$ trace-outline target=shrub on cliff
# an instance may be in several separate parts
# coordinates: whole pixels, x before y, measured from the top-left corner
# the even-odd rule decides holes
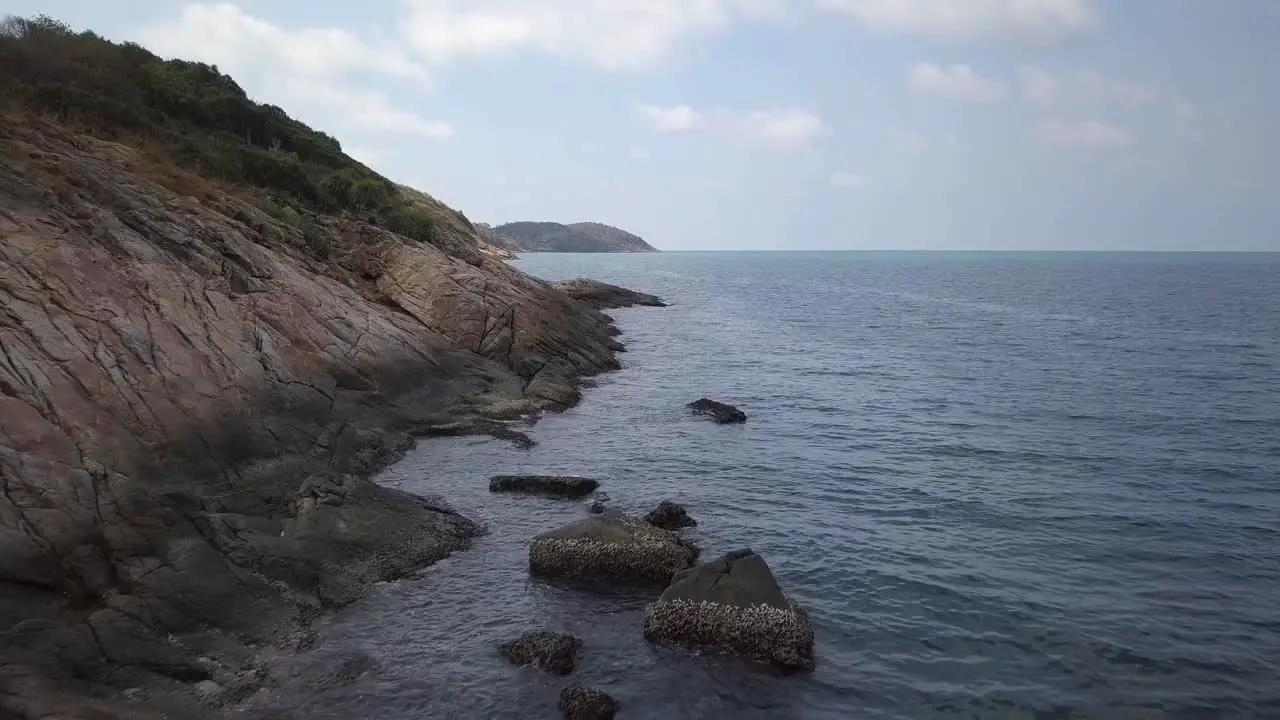
[[[383,227],[415,239],[429,241],[437,223],[452,221],[471,226],[459,213],[456,220],[425,210],[421,202],[406,199],[401,189],[344,153],[338,140],[292,118],[279,107],[254,102],[234,80],[213,65],[182,60],[165,60],[134,43],[113,43],[91,32],[76,32],[66,24],[43,15],[30,19],[10,17],[0,22],[0,97],[13,109],[40,113],[74,125],[95,136],[145,145],[201,176],[257,188],[279,201],[317,211],[371,213]]]

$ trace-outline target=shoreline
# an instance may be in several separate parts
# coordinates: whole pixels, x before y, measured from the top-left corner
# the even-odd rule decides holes
[[[311,565],[307,578],[297,577],[298,566],[280,575],[243,566],[245,552],[269,556],[273,543],[264,536],[245,535],[246,527],[218,527],[192,508],[176,510],[206,547],[210,568],[221,562],[235,576],[230,594],[219,577],[200,578],[166,600],[191,607],[226,602],[224,617],[200,617],[201,629],[151,639],[132,637],[138,648],[114,648],[115,642],[134,634],[123,630],[116,638],[90,619],[105,611],[138,620],[137,608],[114,597],[80,599],[95,606],[79,610],[86,633],[60,633],[64,641],[72,634],[113,665],[99,681],[82,682],[57,669],[47,678],[27,676],[24,687],[1,681],[0,707],[19,707],[34,716],[41,712],[101,712],[133,716],[213,717],[269,687],[264,660],[311,649],[315,640],[311,621],[355,603],[373,583],[400,579],[468,548],[487,529],[434,499],[376,484],[372,477],[399,461],[423,438],[490,435],[520,448],[518,424],[535,425],[546,412],[559,413],[577,405],[590,378],[617,369],[605,367],[565,376],[572,390],[562,399],[521,396],[491,386],[459,394],[429,414],[414,417],[398,410],[419,401],[430,382],[364,408],[382,417],[381,425],[363,413],[346,414],[330,405],[331,416],[312,443],[302,443],[244,463],[232,460],[217,474],[208,462],[220,452],[244,451],[236,430],[258,422],[288,422],[286,412],[228,410],[220,420],[191,429],[187,443],[204,446],[209,456],[181,470],[196,454],[175,449],[169,459],[138,468],[137,476],[220,474],[262,492],[275,478],[303,478],[299,495],[284,512],[261,517],[259,521],[283,525],[280,538],[322,535],[341,524],[343,537],[302,549],[302,565]],[[113,483],[137,484],[88,463],[86,467],[106,497]],[[53,662],[68,670],[63,646],[33,668]],[[36,618],[18,631],[51,629]],[[13,662],[24,660],[19,652],[0,680],[14,680]],[[382,375],[400,375],[406,368],[393,363]],[[207,511],[210,498],[195,497],[199,509]],[[206,429],[231,427],[224,438]],[[123,495],[108,502],[123,506],[131,501]],[[621,333],[611,319],[604,332]],[[213,514],[230,517],[225,507]]]

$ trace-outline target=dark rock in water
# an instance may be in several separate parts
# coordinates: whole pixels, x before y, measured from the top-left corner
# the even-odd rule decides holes
[[[503,424],[493,424],[484,427],[485,432],[493,438],[510,442],[516,447],[520,449],[530,449],[537,443],[526,434]]]
[[[787,669],[812,670],[814,634],[807,613],[784,594],[763,558],[750,549],[732,552],[716,560],[676,574],[658,601],[646,608],[644,635],[651,640],[665,644],[724,651]]]
[[[697,557],[697,548],[676,534],[614,511],[591,516],[534,537],[530,547],[530,568],[533,573],[545,576],[633,584],[668,583],[675,572],[689,567]]]
[[[587,496],[599,487],[599,482],[585,477],[566,476],[511,475],[509,476],[495,476],[490,479],[489,490],[493,492],[502,492],[534,494],[565,498],[577,498]]]
[[[696,526],[697,522],[689,516],[685,507],[671,501],[664,500],[652,511],[644,517],[645,521],[657,527],[667,530],[677,530],[681,528]]]
[[[571,297],[596,309],[610,309],[638,305],[656,307],[667,307],[666,303],[656,296],[593,280],[583,279],[576,279],[553,284],[555,288],[567,294]]]
[[[583,646],[582,640],[570,635],[546,631],[533,631],[524,634],[518,639],[504,643],[499,647],[499,652],[512,663],[523,666],[534,666],[553,674],[566,675],[574,669],[576,658]]]
[[[706,398],[702,398],[687,405],[697,414],[706,416],[721,424],[742,423],[748,419],[744,412],[733,406]]]
[[[589,507],[590,512],[594,514],[601,514],[605,512],[606,508],[604,502],[597,500],[591,503]]]
[[[560,694],[559,707],[564,716],[568,720],[612,720],[621,708],[620,703],[609,695],[598,689],[584,686],[572,686],[564,689]]]

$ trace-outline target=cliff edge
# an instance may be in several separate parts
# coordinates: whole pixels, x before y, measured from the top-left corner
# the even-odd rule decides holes
[[[136,45],[116,45],[43,18],[0,25],[0,95],[11,101],[0,119],[0,711],[3,717],[211,717],[275,682],[259,662],[263,648],[300,649],[312,642],[309,624],[318,612],[352,602],[369,583],[400,576],[465,546],[482,528],[442,503],[375,485],[368,476],[412,447],[414,436],[468,432],[541,409],[561,409],[577,402],[579,378],[618,367],[610,317],[506,265],[464,216],[423,194],[396,186],[345,155],[336,141],[246,97],[231,79],[202,64],[160,60]]]

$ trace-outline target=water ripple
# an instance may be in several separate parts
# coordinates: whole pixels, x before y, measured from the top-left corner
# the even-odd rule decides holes
[[[473,548],[379,591],[325,624],[312,661],[336,666],[358,656],[373,658],[357,680],[278,700],[312,718],[553,717],[560,680],[503,663],[495,645],[526,629],[548,627],[582,636],[587,650],[573,680],[607,687],[632,718],[1280,718],[1280,519],[1280,403],[1280,261],[1266,256],[986,255],[669,255],[648,256],[530,256],[521,264],[552,279],[588,275],[664,295],[673,308],[618,310],[629,350],[621,372],[604,377],[581,406],[532,428],[538,446],[525,454],[491,440],[426,440],[382,482],[440,496],[493,529]],[[640,637],[645,593],[590,594],[529,579],[526,567],[529,536],[586,514],[583,503],[489,496],[484,478],[501,472],[563,472],[600,476],[615,506],[641,512],[665,497],[683,501],[700,523],[688,533],[712,555],[746,545],[763,552],[786,588],[808,608],[816,626],[819,667],[811,677],[788,677],[733,661],[654,648]],[[734,400],[753,416],[743,427],[720,427],[687,416],[682,404],[703,395]]]

